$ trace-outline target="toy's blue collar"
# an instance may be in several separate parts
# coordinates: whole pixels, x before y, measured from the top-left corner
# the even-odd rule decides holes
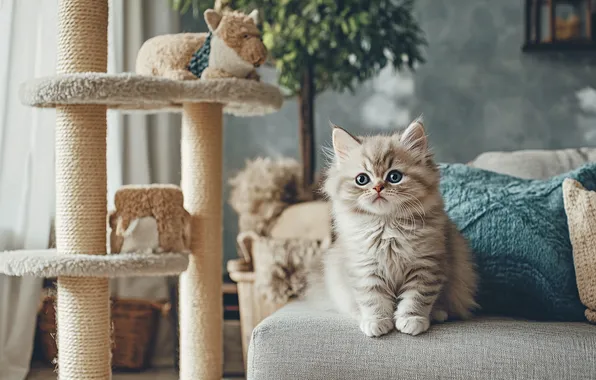
[[[209,32],[206,38],[204,43],[193,55],[187,68],[188,70],[198,78],[200,78],[204,70],[208,67],[209,61],[209,57],[211,48],[211,44],[212,32]]]

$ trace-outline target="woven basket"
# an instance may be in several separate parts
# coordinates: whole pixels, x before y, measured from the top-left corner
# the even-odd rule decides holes
[[[290,282],[280,281],[274,286],[287,287],[287,297],[279,297],[269,298],[264,296],[263,291],[264,283],[266,283],[281,272],[285,275],[290,275],[306,270],[300,266],[279,268],[274,273],[270,272],[274,265],[273,255],[295,255],[299,256],[303,253],[307,253],[312,256],[324,251],[330,242],[326,240],[321,241],[306,239],[276,239],[258,235],[252,232],[243,232],[236,238],[242,258],[228,261],[227,268],[231,279],[237,283],[239,302],[244,362],[246,363],[248,348],[252,331],[257,324],[286,304],[295,300],[302,289],[290,286]],[[289,251],[282,251],[278,249],[288,246]],[[278,248],[277,252],[270,251],[273,246]]]
[[[169,305],[164,302],[154,302],[142,300],[124,299],[112,299],[111,311],[113,330],[112,365],[114,369],[125,371],[140,371],[150,367],[160,314],[166,314],[169,310]],[[46,295],[43,300],[38,320],[39,335],[43,357],[49,361],[54,361],[58,354],[57,345],[55,340],[56,334],[56,326],[55,297]]]
[[[246,370],[248,348],[252,332],[255,326],[265,318],[283,306],[283,304],[277,304],[267,300],[256,290],[255,281],[256,276],[251,263],[242,258],[227,261],[227,269],[231,279],[237,283],[240,312],[240,316],[244,365]]]

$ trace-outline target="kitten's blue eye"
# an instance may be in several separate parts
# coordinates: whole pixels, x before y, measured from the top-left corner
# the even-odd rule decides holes
[[[390,183],[395,184],[399,183],[402,179],[403,177],[402,173],[397,170],[391,170],[387,175],[386,180]]]
[[[360,173],[355,179],[356,185],[357,183],[360,187],[361,186],[365,185],[370,182],[370,180],[369,176],[363,173]]]

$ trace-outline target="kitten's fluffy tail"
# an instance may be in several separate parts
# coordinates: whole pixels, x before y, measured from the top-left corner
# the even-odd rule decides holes
[[[335,310],[332,300],[326,288],[324,276],[324,266],[323,259],[316,260],[311,263],[308,269],[307,286],[304,293],[303,300],[312,308],[319,310],[330,311]]]
[[[352,295],[346,282],[345,275],[340,262],[342,258],[332,246],[320,259],[310,265],[307,286],[304,299],[311,307],[322,311],[338,313],[358,319],[359,313]]]
[[[454,223],[450,221],[450,233],[452,236],[452,260],[451,264],[452,268],[451,278],[444,294],[448,307],[448,314],[452,317],[460,319],[469,319],[479,307],[475,300],[478,286],[478,276],[476,272],[474,264],[471,259],[471,252],[465,239],[458,230]]]

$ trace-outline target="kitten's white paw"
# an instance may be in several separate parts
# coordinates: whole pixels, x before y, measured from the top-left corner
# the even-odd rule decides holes
[[[403,333],[415,336],[420,334],[428,330],[430,326],[430,323],[428,318],[420,316],[401,316],[396,319],[395,325],[398,330]]]
[[[362,320],[360,324],[360,328],[364,334],[370,337],[376,337],[387,334],[389,332],[393,329],[393,322],[389,319],[377,319],[379,320],[371,319]]]
[[[445,322],[448,318],[448,313],[444,310],[440,309],[436,309],[432,311],[432,317],[433,321],[440,322],[438,323]]]

